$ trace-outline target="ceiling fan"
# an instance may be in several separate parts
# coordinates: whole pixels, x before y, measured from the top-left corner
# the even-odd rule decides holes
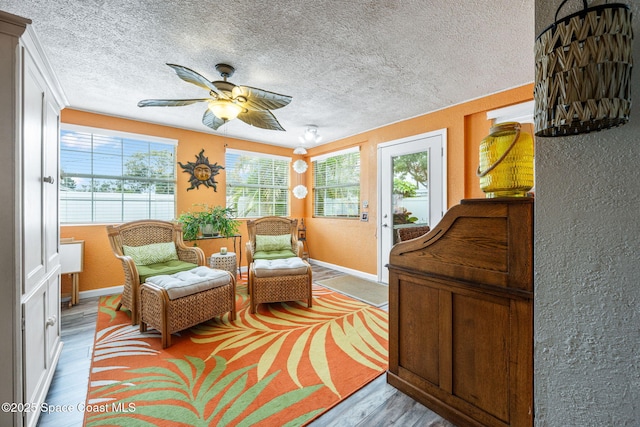
[[[270,110],[278,109],[291,103],[292,97],[247,86],[238,86],[226,80],[235,72],[234,67],[226,64],[217,64],[215,68],[224,80],[210,81],[198,73],[186,67],[173,64],[166,64],[172,68],[181,79],[209,91],[209,98],[168,100],[162,99],[150,99],[138,101],[138,107],[159,106],[183,106],[201,102],[208,102],[208,107],[203,116],[202,120],[203,124],[215,130],[227,122],[236,118],[250,125],[264,129],[285,131]]]

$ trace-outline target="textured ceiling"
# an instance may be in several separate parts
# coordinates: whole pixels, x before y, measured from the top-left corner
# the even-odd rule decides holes
[[[0,0],[0,10],[30,18],[72,108],[216,134],[200,122],[206,105],[202,103],[183,107],[137,107],[138,100],[152,98],[206,98],[206,91],[179,79],[165,63],[183,64],[212,80],[220,80],[214,66],[218,63],[229,63],[237,69],[230,81],[292,96],[291,104],[273,112],[287,132],[258,129],[236,120],[224,125],[216,133],[275,145],[294,146],[308,124],[317,125],[325,143],[533,81],[534,0],[333,0],[238,0],[227,2],[180,0],[169,1],[147,0]]]

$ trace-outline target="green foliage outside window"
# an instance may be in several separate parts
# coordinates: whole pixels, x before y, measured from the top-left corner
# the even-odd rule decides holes
[[[351,152],[343,154],[339,154],[320,160],[313,161],[314,183],[314,216],[325,217],[359,218],[360,214],[360,152]]]
[[[289,171],[290,159],[285,159],[281,157],[261,155],[262,154],[229,150],[225,156],[227,207],[233,209],[239,217],[285,216],[289,215]]]

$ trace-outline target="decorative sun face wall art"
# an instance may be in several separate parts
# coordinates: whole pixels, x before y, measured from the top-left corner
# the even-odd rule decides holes
[[[217,181],[215,181],[215,176],[218,175],[220,170],[225,168],[217,163],[210,164],[207,157],[204,156],[204,150],[203,148],[196,157],[196,162],[189,162],[185,165],[179,162],[177,163],[183,168],[183,172],[190,174],[189,181],[192,186],[186,190],[198,189],[200,185],[204,185],[206,187],[212,187],[217,193]]]

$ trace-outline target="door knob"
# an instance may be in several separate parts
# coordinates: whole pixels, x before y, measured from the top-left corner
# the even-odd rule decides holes
[[[46,323],[46,327],[55,325],[56,321],[57,320],[55,316],[51,316],[47,319]]]
[[[43,181],[47,183],[53,184],[55,180],[54,179],[52,176],[48,176],[43,178]]]
[[[384,223],[383,222],[382,226],[388,228],[388,224]]]

